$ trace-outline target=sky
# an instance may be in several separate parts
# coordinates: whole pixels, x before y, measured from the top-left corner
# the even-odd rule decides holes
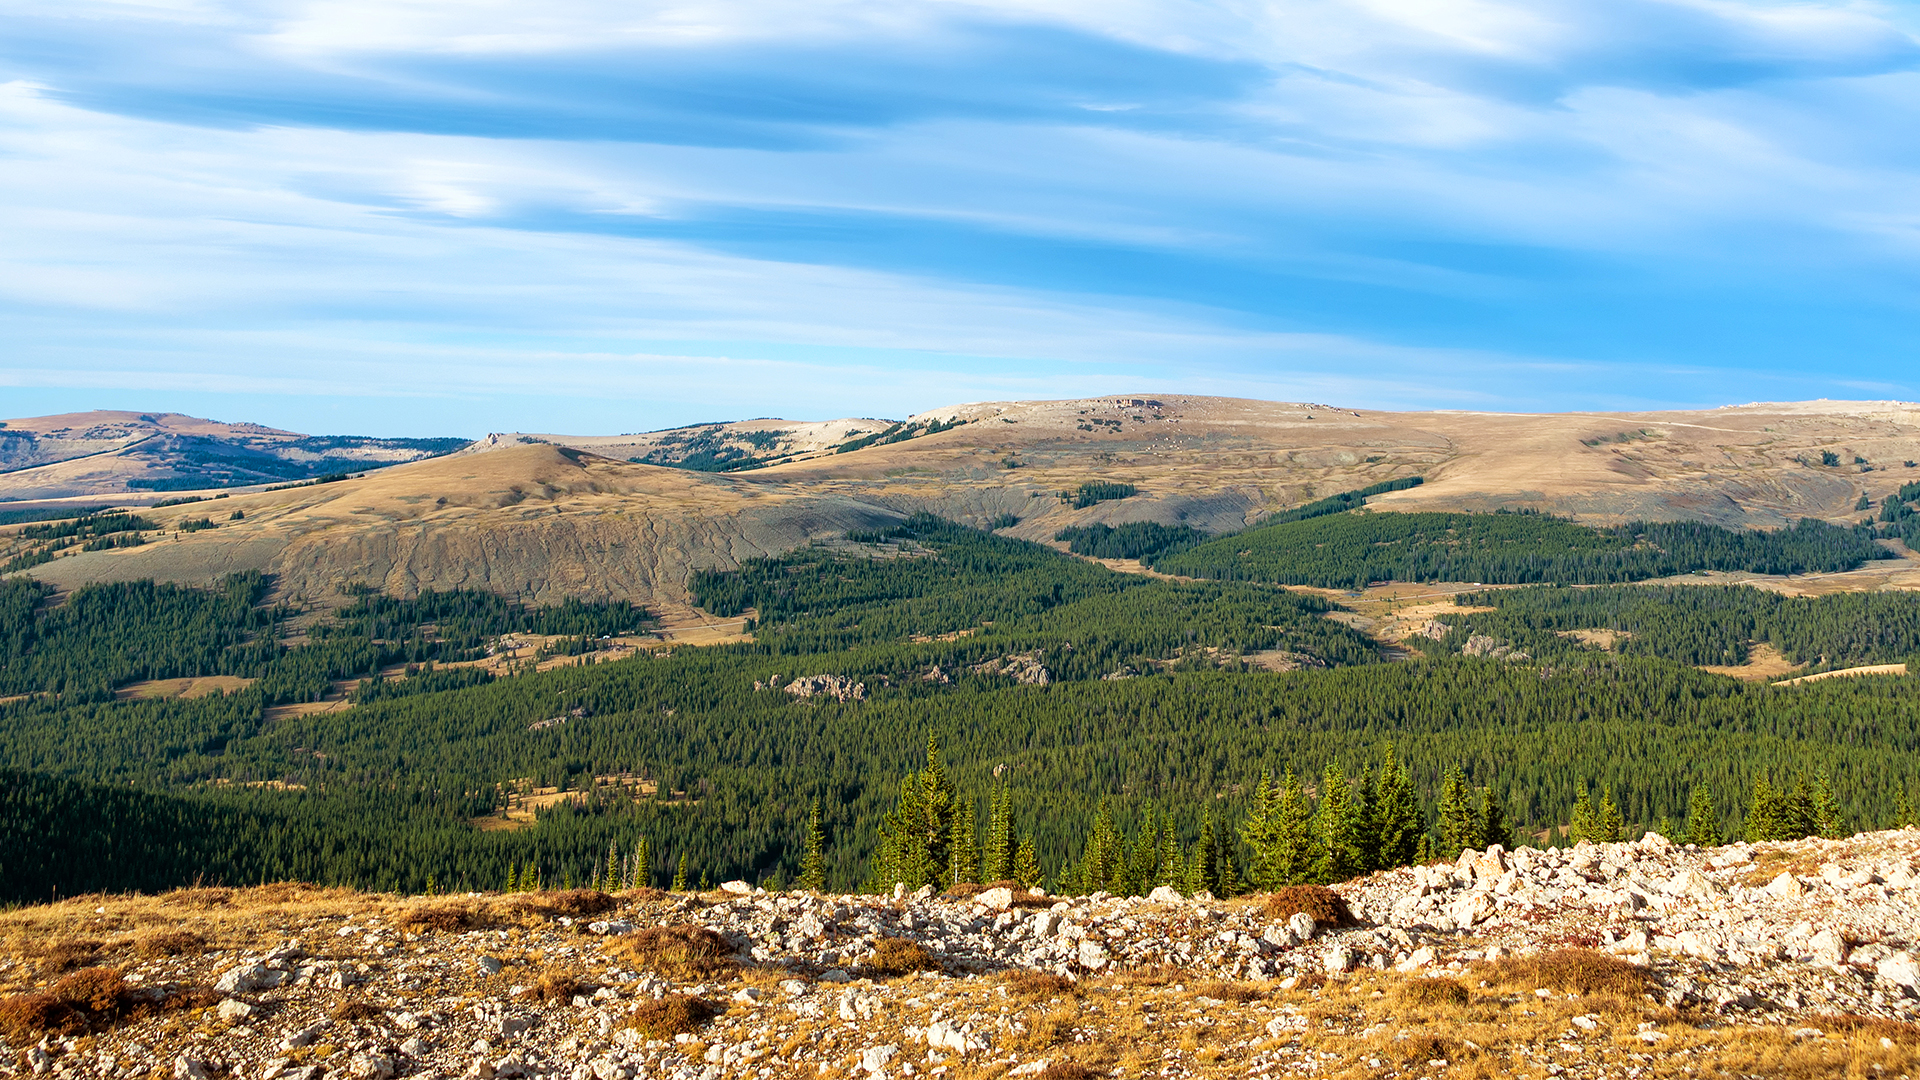
[[[176,411],[324,433],[463,436],[510,430],[611,433],[744,417],[902,416],[947,403],[1142,392],[1214,394],[1392,409],[1627,410],[1814,398],[1920,398],[1920,5],[1722,0],[1053,0],[876,3],[865,0],[11,0],[0,9],[0,416],[115,408]]]

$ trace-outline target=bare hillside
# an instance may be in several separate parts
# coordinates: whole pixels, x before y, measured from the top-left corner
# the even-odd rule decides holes
[[[899,424],[749,422],[814,440],[795,460],[737,472],[705,472],[624,461],[653,452],[625,437],[497,437],[454,456],[396,466],[358,479],[149,511],[158,521],[211,520],[215,527],[135,548],[70,554],[31,572],[62,586],[139,576],[199,583],[243,567],[277,573],[285,594],[323,600],[349,581],[406,593],[422,588],[482,587],[547,603],[571,595],[680,603],[694,568],[721,567],[925,509],[980,526],[1013,518],[1008,534],[1043,540],[1070,523],[1152,520],[1218,531],[1242,527],[1278,509],[1385,479],[1423,475],[1424,486],[1380,497],[1376,505],[1398,509],[1539,509],[1604,524],[1633,519],[1698,519],[1730,526],[1775,527],[1802,516],[1849,521],[1863,492],[1876,502],[1920,472],[1920,405],[1826,402],[1740,406],[1688,413],[1578,414],[1386,413],[1222,398],[1129,396],[1071,401],[967,404],[928,411]],[[1078,509],[1056,496],[1091,479],[1133,484],[1139,494]],[[891,439],[839,452],[852,429]]]
[[[108,496],[139,502],[158,501],[172,492],[294,482],[342,471],[364,470],[444,454],[465,445],[464,439],[383,439],[355,436],[312,436],[246,423],[227,423],[170,413],[98,411],[0,422],[0,500],[13,501]]]

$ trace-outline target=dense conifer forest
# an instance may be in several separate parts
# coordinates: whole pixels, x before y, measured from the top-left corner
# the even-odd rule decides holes
[[[62,598],[21,577],[0,583],[0,882],[13,900],[79,891],[292,878],[387,889],[497,888],[533,866],[545,883],[587,882],[613,848],[648,851],[647,880],[665,886],[684,861],[693,880],[793,881],[818,837],[816,869],[833,888],[1015,876],[1064,887],[1138,891],[1161,881],[1221,892],[1339,876],[1472,842],[1564,842],[1658,828],[1676,837],[1885,825],[1908,817],[1920,747],[1920,680],[1889,676],[1785,686],[1739,682],[1687,666],[1741,656],[1749,638],[1826,666],[1912,656],[1920,614],[1900,593],[1791,600],[1744,588],[1497,589],[1470,596],[1418,660],[1388,663],[1321,598],[1244,580],[1181,582],[1115,573],[1049,548],[926,518],[696,578],[692,588],[708,611],[756,615],[752,641],[592,663],[594,642],[638,628],[645,614],[619,604],[529,610],[486,593],[447,593],[400,600],[358,590],[329,614],[274,607],[269,580],[242,574],[209,591],[139,583],[87,587]],[[1453,525],[1514,566],[1509,537],[1565,535],[1555,557],[1612,574],[1642,558],[1842,559],[1855,532],[1803,526],[1766,543],[1689,529],[1605,533],[1527,515],[1488,515]],[[549,635],[580,663],[495,677],[462,665],[504,633]],[[211,674],[252,679],[241,689],[191,700],[116,698],[129,681]],[[284,707],[350,686],[352,707],[307,714]],[[1508,640],[1529,657],[1463,654],[1474,634]],[[1610,653],[1560,633],[1598,626],[1626,632]],[[552,789],[532,820],[499,817],[509,800]],[[1396,517],[1335,511],[1280,528]]]

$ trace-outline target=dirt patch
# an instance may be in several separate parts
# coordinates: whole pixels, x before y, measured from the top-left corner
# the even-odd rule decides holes
[[[233,676],[218,675],[158,680],[146,680],[129,684],[115,691],[115,697],[120,700],[183,699],[191,700],[209,696],[216,693],[235,693],[251,685],[257,680]]]
[[[1577,629],[1558,632],[1559,636],[1575,640],[1587,645],[1611,652],[1620,641],[1632,639],[1632,632],[1602,629]]]
[[[1788,674],[1800,666],[1787,659],[1772,646],[1765,643],[1756,643],[1749,646],[1747,663],[1742,665],[1701,665],[1699,670],[1749,681],[1764,681]]]
[[[1869,665],[1817,673],[1780,681],[1779,685],[1796,685],[1834,678],[1876,675],[1902,675],[1907,673],[1907,665],[1903,663],[1889,664]]]

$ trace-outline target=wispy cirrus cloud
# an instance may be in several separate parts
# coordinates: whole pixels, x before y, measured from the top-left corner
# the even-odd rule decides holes
[[[435,400],[447,418],[540,409],[516,426],[556,429],[644,412],[626,427],[813,401],[806,412],[905,412],[944,398],[1194,385],[1408,406],[1606,407],[1838,392],[1851,382],[1920,397],[1920,376],[1903,374],[1920,261],[1920,52],[1905,8],[1658,0],[1030,4],[277,2],[82,3],[15,5],[0,26],[0,310],[12,346],[0,382],[71,409],[105,394],[242,394],[233,404],[296,427],[320,385],[339,388],[329,412],[383,424],[421,415],[352,404],[393,394]]]

